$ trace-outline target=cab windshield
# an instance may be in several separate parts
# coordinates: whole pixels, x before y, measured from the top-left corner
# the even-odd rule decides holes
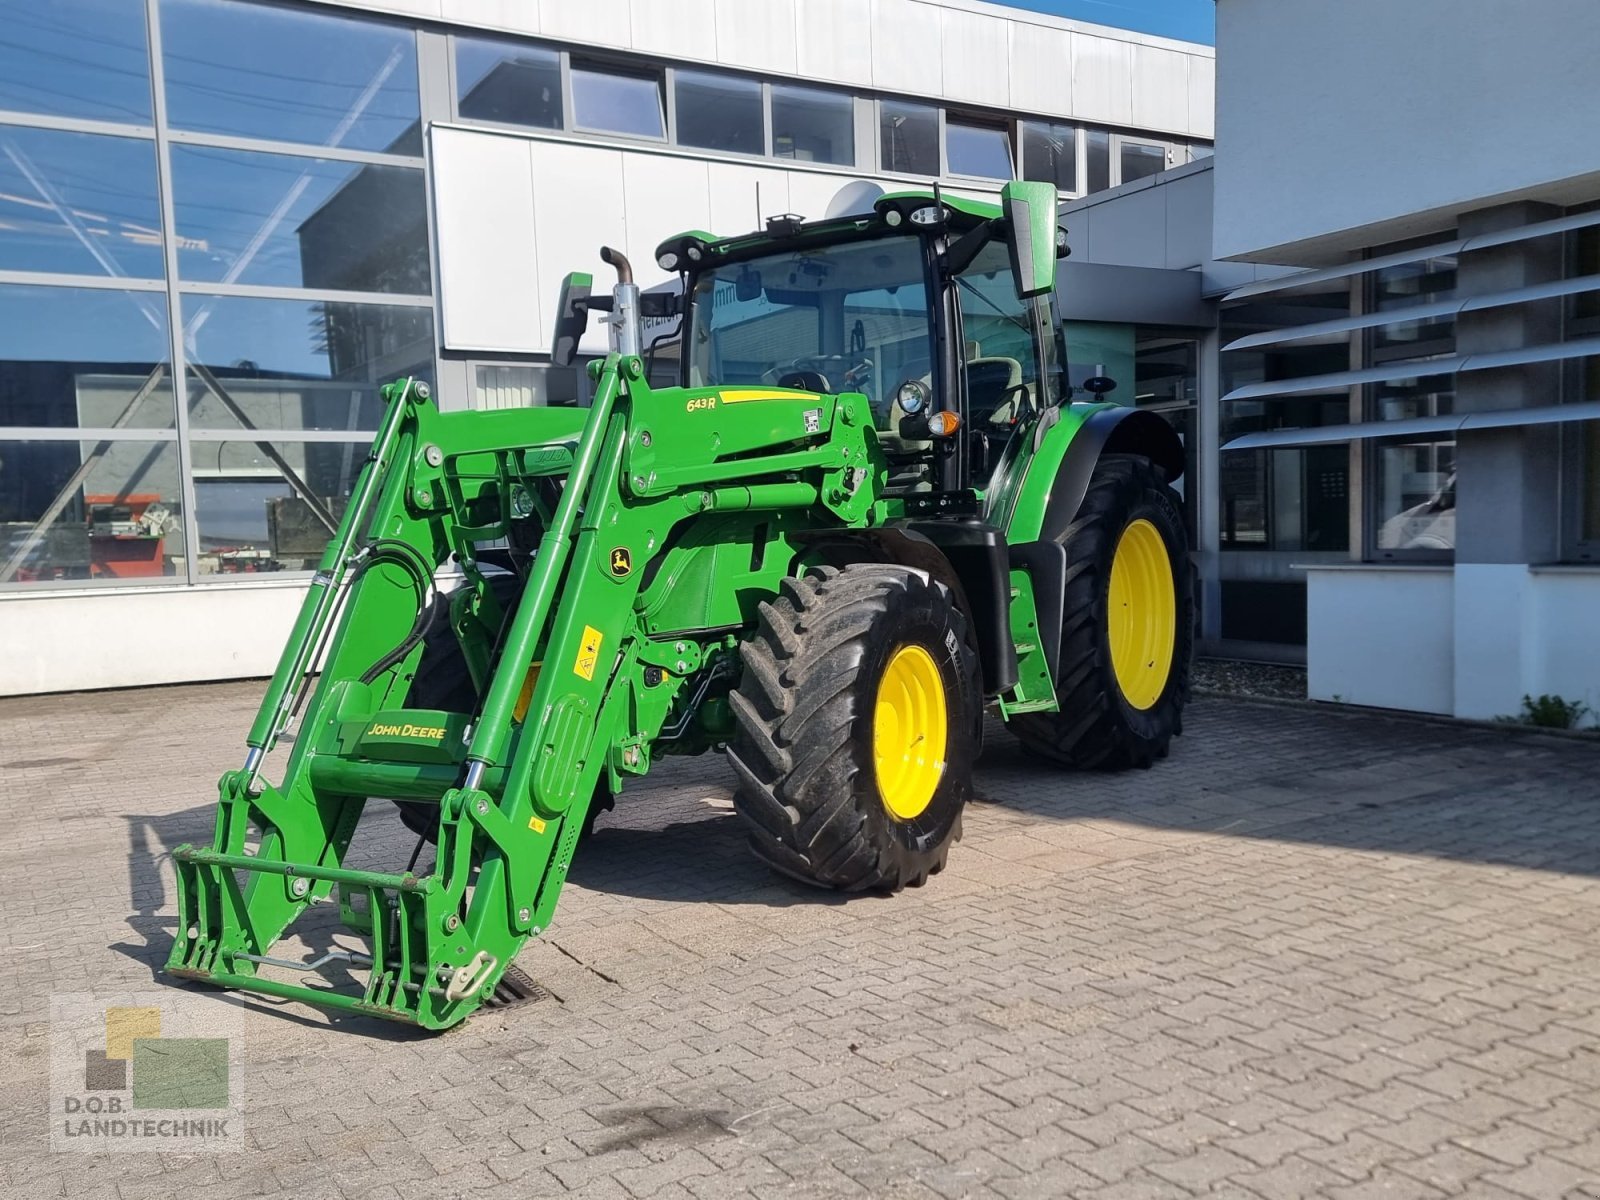
[[[867,396],[879,430],[890,429],[892,399],[905,380],[930,383],[934,356],[922,241],[914,236],[900,236],[785,253],[723,266],[699,276],[693,290],[687,383],[691,386],[736,385],[788,386],[829,393],[860,392]]]

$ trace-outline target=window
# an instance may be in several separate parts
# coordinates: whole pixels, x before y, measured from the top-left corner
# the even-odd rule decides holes
[[[431,287],[423,173],[417,169],[174,144],[171,151],[181,276],[186,280],[429,295]]]
[[[1081,190],[1078,177],[1077,128],[1071,125],[1029,121],[1020,123],[1023,160],[1023,175],[1024,179],[1053,183],[1062,193],[1077,194]]]
[[[1453,440],[1376,440],[1365,448],[1370,479],[1367,508],[1371,524],[1369,545],[1377,558],[1434,557],[1448,554],[1455,545],[1455,445]],[[1368,301],[1371,310],[1398,312],[1454,293],[1457,261],[1452,254],[1376,270],[1367,277]],[[1416,375],[1367,385],[1365,402],[1368,418],[1379,422],[1450,414],[1454,406],[1454,376],[1426,374],[1421,366]],[[1455,348],[1453,316],[1402,322],[1367,332],[1365,358],[1370,365],[1419,362],[1452,355]],[[1395,246],[1373,251],[1375,255],[1404,247]]]
[[[1347,552],[1350,545],[1350,450],[1347,442],[1299,448],[1224,451],[1219,458],[1220,537],[1223,550]],[[1249,384],[1335,372],[1349,367],[1349,348],[1345,335],[1330,335],[1222,354],[1222,394]],[[1224,345],[1248,334],[1289,326],[1316,323],[1350,314],[1351,284],[1337,279],[1226,307],[1221,313],[1221,340]],[[1329,393],[1223,402],[1220,413],[1220,439],[1223,444],[1247,433],[1341,425],[1351,421],[1350,391],[1341,387]]]
[[[1111,183],[1110,134],[1099,130],[1088,130],[1085,137],[1087,165],[1086,192],[1092,193],[1107,189]]]
[[[505,123],[537,128],[560,129],[563,125],[561,72],[559,51],[505,42],[458,37],[454,40],[458,114],[464,119]]]
[[[776,83],[771,87],[772,151],[776,157],[848,166],[855,164],[854,133],[854,98],[845,94]]]
[[[0,48],[0,272],[32,273],[39,283],[0,283],[0,588],[93,585],[315,568],[361,467],[382,410],[376,388],[397,375],[432,377],[435,345],[415,30],[306,8],[219,0],[67,0],[1,4],[9,23]],[[155,129],[145,36],[147,10],[160,13],[168,131]],[[160,202],[155,139],[164,132],[172,171],[171,206]],[[4,113],[40,113],[92,127],[41,129]],[[167,277],[166,246],[175,246],[181,280]],[[186,403],[187,437],[180,441],[178,396]],[[181,328],[168,325],[176,297]],[[302,299],[271,298],[295,288]]]
[[[994,240],[983,247],[970,265],[956,277],[957,295],[961,313],[969,446],[975,480],[985,480],[1019,423],[1045,407],[1049,400],[1041,386],[1042,366],[1038,316],[1039,301],[1018,299],[1008,248]]]
[[[0,586],[158,580],[176,573],[184,554],[180,479],[175,441],[120,440],[0,440]]]
[[[1168,151],[1165,144],[1149,143],[1119,138],[1119,149],[1120,183],[1124,184],[1148,177],[1165,170],[1168,162]]]
[[[946,121],[946,157],[949,174],[1008,180],[1013,177],[1009,132],[1005,125],[982,123],[949,116]]]
[[[678,70],[674,78],[675,112],[675,140],[683,145],[741,154],[763,154],[765,150],[762,84],[752,79],[701,72]]]
[[[665,138],[661,77],[655,72],[625,70],[608,66],[584,63],[574,60],[571,67],[571,81],[575,125],[585,129],[656,139]]]
[[[170,377],[166,295],[162,292],[0,285],[0,427],[173,429],[175,413]]]
[[[937,176],[941,174],[939,135],[940,112],[936,107],[885,100],[880,103],[880,145],[881,165],[884,170],[924,176]]]
[[[49,3],[7,4],[5,15],[5,38],[0,43],[0,108],[59,116],[148,123],[152,117],[144,5],[121,0],[53,0]]]
[[[425,307],[310,300],[279,300],[185,294],[183,298],[184,321],[191,338],[190,422],[193,428],[235,430],[250,425],[261,429],[332,430],[371,435],[380,423],[383,405],[377,387],[392,379],[409,375],[432,379],[433,331],[431,310]]]
[[[169,122],[176,128],[363,150],[420,155],[421,141],[415,35],[410,29],[301,10],[227,0],[160,0]]]
[[[159,279],[164,274],[154,144],[148,140],[0,125],[0,269]]]
[[[789,253],[722,267],[701,276],[694,292],[689,354],[690,386],[718,384],[767,384],[792,372],[812,372],[832,393],[853,390],[867,394],[881,429],[887,427],[891,398],[903,381],[926,378],[932,370],[931,330],[920,240],[909,236],[834,247],[823,252]]]

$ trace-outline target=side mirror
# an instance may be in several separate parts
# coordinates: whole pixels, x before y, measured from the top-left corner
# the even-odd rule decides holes
[[[735,281],[735,298],[739,301],[744,302],[757,299],[762,295],[763,289],[761,274],[751,266],[745,266],[738,274]]]
[[[1055,186],[1049,183],[1029,181],[1010,181],[1003,186],[1001,197],[1003,212],[1010,226],[1009,250],[1018,296],[1025,299],[1050,292],[1054,286],[1057,251],[1057,203]]]
[[[576,359],[579,344],[587,328],[589,303],[593,280],[591,274],[573,271],[564,278],[560,292],[552,346],[552,362],[558,366],[569,366]]]

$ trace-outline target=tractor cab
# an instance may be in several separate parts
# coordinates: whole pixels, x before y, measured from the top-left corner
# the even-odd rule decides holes
[[[1061,399],[1061,357],[1048,304],[1056,256],[1066,254],[1065,237],[1056,230],[1054,190],[1045,184],[1012,183],[998,206],[922,192],[878,196],[868,212],[808,222],[789,216],[772,218],[761,233],[718,241],[694,232],[670,239],[657,250],[661,267],[685,272],[682,385],[692,388],[789,388],[824,394],[864,394],[890,466],[887,493],[974,493],[986,488],[1012,436]]]

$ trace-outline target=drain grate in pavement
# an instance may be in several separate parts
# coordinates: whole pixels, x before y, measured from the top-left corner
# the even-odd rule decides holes
[[[554,994],[516,966],[508,967],[491,998],[484,1003],[478,1011],[483,1012],[489,1011],[498,1012],[512,1008],[557,998]]]

